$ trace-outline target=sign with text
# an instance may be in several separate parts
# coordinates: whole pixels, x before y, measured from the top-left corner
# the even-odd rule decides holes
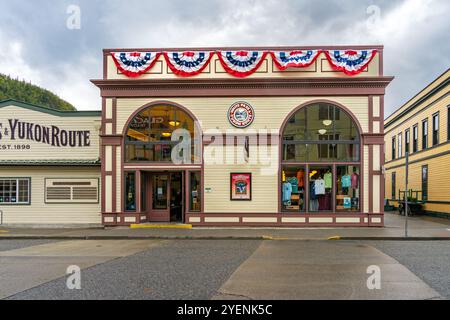
[[[88,130],[69,130],[53,125],[45,125],[22,121],[19,119],[9,119],[0,123],[0,150],[29,150],[31,147],[30,142],[45,144],[54,147],[69,147],[74,148],[91,147],[91,132]]]

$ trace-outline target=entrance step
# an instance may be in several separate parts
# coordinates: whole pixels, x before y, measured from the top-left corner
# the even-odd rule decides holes
[[[177,224],[153,223],[144,223],[142,224],[133,224],[129,227],[132,229],[192,229],[192,225],[188,224]]]

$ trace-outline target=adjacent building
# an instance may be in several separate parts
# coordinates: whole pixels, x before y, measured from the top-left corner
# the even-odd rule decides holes
[[[385,162],[386,192],[385,196],[397,207],[399,198],[404,196],[399,193],[405,190],[405,154],[409,152],[409,181],[408,190],[414,190],[413,197],[420,201],[425,201],[424,212],[434,215],[449,217],[450,211],[450,202],[449,198],[450,190],[450,169],[450,68],[441,75],[410,100],[391,115],[385,119],[385,134],[386,156]]]

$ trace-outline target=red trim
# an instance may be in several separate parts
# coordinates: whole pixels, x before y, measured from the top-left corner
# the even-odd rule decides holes
[[[281,65],[276,57],[274,52],[272,50],[270,53],[275,64],[279,70],[283,71],[289,68],[305,68],[310,66],[315,63],[320,55],[323,51],[324,50],[318,50],[317,54],[310,63],[301,65],[293,62],[289,63],[285,66]]]
[[[113,55],[118,52],[111,52],[111,55],[116,66],[121,72],[123,74],[128,77],[135,78],[140,76],[150,70],[155,65],[159,58],[161,54],[160,52],[154,52],[156,56],[153,62],[145,69],[141,71],[137,72],[132,72],[124,69],[117,60],[115,56]]]
[[[167,64],[173,73],[179,76],[185,77],[189,77],[197,75],[204,71],[208,66],[209,65],[214,54],[214,52],[210,50],[210,56],[205,64],[202,68],[197,71],[190,72],[186,72],[181,70],[178,70],[170,61],[170,59],[167,52],[163,52],[163,54],[165,58]]]
[[[243,78],[247,77],[251,75],[257,71],[265,60],[269,52],[268,51],[264,51],[261,58],[260,62],[251,70],[246,72],[241,72],[234,70],[228,66],[226,62],[223,59],[222,55],[222,51],[218,51],[217,54],[221,63],[222,66],[225,70],[229,74],[236,77]]]
[[[365,70],[372,61],[377,53],[379,51],[376,49],[374,49],[372,53],[372,55],[366,64],[363,65],[360,69],[353,71],[349,71],[347,70],[343,67],[338,66],[334,64],[328,51],[324,51],[324,52],[329,63],[332,68],[337,71],[341,71],[345,73],[344,74],[351,76],[353,76],[359,74]]]

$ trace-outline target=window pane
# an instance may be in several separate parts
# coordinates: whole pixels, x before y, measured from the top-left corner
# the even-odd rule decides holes
[[[345,211],[350,212],[355,211],[359,211],[360,205],[360,170],[359,166],[337,166],[336,195],[336,211]]]
[[[328,211],[332,210],[332,195],[333,181],[332,166],[327,166],[325,167],[310,167],[308,180],[309,186],[309,211],[311,212]]]
[[[199,172],[191,172],[190,175],[190,211],[194,212],[198,212],[201,211],[201,173]]]
[[[133,172],[127,172],[125,173],[126,185],[126,210],[129,211],[136,211],[136,200],[135,179],[135,173]]]
[[[289,167],[285,166],[282,172],[282,192],[281,190],[282,198],[282,207],[283,211],[296,212],[301,212],[305,210],[305,188],[306,174],[304,166]]]

